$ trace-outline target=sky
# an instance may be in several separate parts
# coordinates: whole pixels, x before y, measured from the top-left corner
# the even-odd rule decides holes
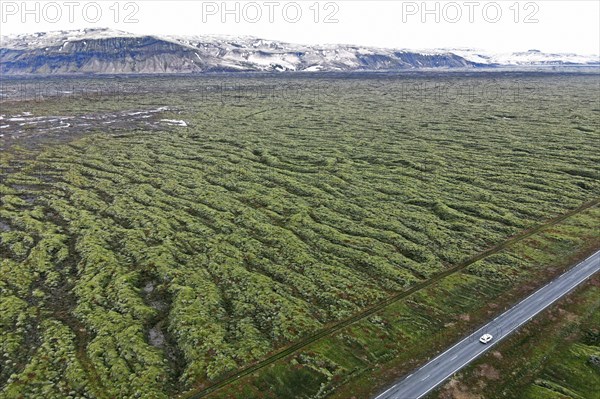
[[[549,52],[600,54],[600,0],[556,0],[519,1],[515,0],[402,1],[370,1],[348,0],[326,1],[309,0],[205,1],[198,0],[176,1],[150,0],[124,1],[109,0],[83,1],[14,1],[0,0],[0,34],[5,35],[46,31],[106,27],[143,34],[198,35],[206,34],[247,35],[296,43],[311,44],[343,43],[381,47],[415,49],[454,48],[473,48],[495,52],[524,51],[534,49]]]

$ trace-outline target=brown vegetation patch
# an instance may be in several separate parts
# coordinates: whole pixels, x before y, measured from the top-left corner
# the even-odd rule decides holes
[[[469,388],[462,384],[457,380],[453,378],[447,383],[443,387],[440,395],[440,399],[482,399],[482,397],[476,394],[469,391]]]
[[[559,308],[558,311],[560,318],[569,322],[573,322],[577,321],[578,317],[578,316],[561,308]]]
[[[491,380],[498,380],[500,377],[500,373],[491,365],[487,364],[483,364],[478,367],[477,374],[478,376]]]

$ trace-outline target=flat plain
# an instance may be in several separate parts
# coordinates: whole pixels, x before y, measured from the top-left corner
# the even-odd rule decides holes
[[[521,233],[600,198],[600,78],[598,74],[490,73],[313,75],[104,78],[3,81],[0,141],[0,395],[9,398],[166,398],[191,390],[199,391],[288,346],[451,269]],[[222,397],[318,398],[330,395],[364,363],[378,364],[399,351],[391,343],[407,338],[405,352],[418,351],[420,330],[443,329],[445,316],[473,308],[479,295],[500,295],[540,277],[552,256],[570,257],[598,245],[599,210],[592,205],[520,251],[501,251],[472,264],[438,290],[407,303],[389,327],[381,316],[370,316],[368,328],[360,325],[342,334],[349,351],[328,350],[333,360],[309,353],[294,358],[296,374],[271,368],[255,376],[259,382]],[[362,353],[359,347],[375,335],[382,347]],[[441,304],[435,300],[438,292],[461,293]]]

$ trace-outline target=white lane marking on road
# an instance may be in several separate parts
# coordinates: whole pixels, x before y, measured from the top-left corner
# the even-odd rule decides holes
[[[457,368],[437,383],[415,399],[419,399],[423,397],[438,386],[447,379],[472,361],[501,340],[499,338],[484,350],[479,352],[461,366]],[[532,318],[546,309],[553,304],[556,300],[565,296],[581,283],[591,277],[591,274],[582,279],[579,279],[577,283],[572,286],[560,296],[554,299],[539,310],[530,318]],[[555,279],[555,281],[567,274],[571,272],[576,275],[576,272],[573,272],[578,266],[599,254],[600,252],[598,252],[574,267],[567,272]],[[523,324],[530,319],[527,319],[520,323],[502,336],[505,337],[509,335]],[[535,292],[519,303],[520,304],[526,301],[535,294]],[[508,309],[504,314],[511,312]]]
[[[449,360],[453,360],[457,358],[459,356],[457,355],[456,355]]]
[[[419,399],[423,397],[465,366],[493,346],[503,338],[507,336],[527,321],[527,320],[514,327],[507,332],[501,335],[502,338],[498,337],[496,341],[491,343],[488,347],[483,348],[475,355],[461,366],[457,368],[437,383],[415,399]],[[556,300],[566,295],[584,281],[591,277],[591,274],[586,277],[578,280],[578,282],[570,287],[565,293],[555,298],[531,317],[533,317],[552,305]],[[553,280],[553,282],[559,280],[570,273],[576,275],[578,273],[572,271],[582,264],[600,255],[600,251],[599,251],[583,261]],[[439,358],[451,351],[451,350],[476,334],[477,333],[472,333],[438,356]],[[540,288],[539,290],[533,293],[512,308],[497,317],[504,316],[511,313],[511,310],[513,310],[541,290]],[[382,394],[374,399],[378,399],[390,390],[399,386],[402,383],[399,383],[390,388]],[[437,359],[437,358],[422,366],[419,371]],[[480,330],[484,330],[489,324],[480,328]],[[431,375],[429,375],[420,381],[423,381],[428,378]],[[594,265],[592,262],[591,264],[592,268]]]
[[[600,252],[597,252],[579,263],[568,271],[559,276],[555,278],[552,282],[559,280],[570,273],[580,265],[590,260],[596,256],[600,256]],[[449,352],[456,347],[477,334],[477,331],[467,336],[447,350],[438,356],[439,357],[443,356],[444,354]],[[533,293],[511,308],[514,309],[518,307],[547,286],[542,287]],[[497,316],[493,321],[495,321],[502,316],[511,310],[509,309],[504,313]],[[483,330],[487,325],[477,330]],[[421,367],[421,369],[425,367],[429,362]]]
[[[449,374],[445,377],[438,383],[434,386],[429,389],[424,393],[417,397],[416,399],[420,399],[421,398],[427,394],[432,390],[438,386],[444,381],[461,369],[483,353],[484,352],[479,352],[451,373]]]
[[[596,252],[596,253],[587,258],[579,263],[578,264],[556,278],[552,281],[556,281],[564,278],[567,279],[573,275],[577,273],[572,271],[577,268],[580,265],[587,262],[596,256],[600,255],[600,252]],[[548,286],[548,284],[544,286],[537,290],[519,303],[515,307],[519,306],[521,303],[525,302],[530,298]]]
[[[584,281],[592,276],[588,276],[584,278],[577,281],[578,282],[570,287],[563,295],[554,298],[544,306],[538,310],[528,318],[522,321],[517,325],[504,334],[504,336],[511,334],[514,330],[518,329],[521,325],[531,320],[540,313],[545,310],[549,307],[555,302],[565,296],[569,293],[576,287]]]
[[[413,374],[411,374],[409,375],[404,379],[408,379],[411,378]]]
[[[386,394],[391,390],[397,386],[395,385],[389,388],[381,394],[374,399],[378,399]]]
[[[427,376],[422,379],[420,380],[423,381],[424,381],[431,376],[430,375],[429,373]]]

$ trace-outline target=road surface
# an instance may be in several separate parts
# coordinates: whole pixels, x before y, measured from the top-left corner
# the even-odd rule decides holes
[[[495,344],[507,336],[593,275],[600,270],[600,250],[519,303],[447,350],[416,371],[374,398],[377,399],[417,399],[422,398],[462,368],[491,348]],[[485,332],[493,335],[494,339],[488,344],[479,343],[479,339]]]

